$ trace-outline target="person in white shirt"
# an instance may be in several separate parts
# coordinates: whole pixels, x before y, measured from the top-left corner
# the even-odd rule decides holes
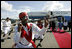
[[[3,29],[4,33],[3,38],[3,40],[8,32],[8,39],[10,39],[10,36],[11,32],[10,34],[11,28],[11,22],[9,18],[7,17],[5,21],[3,23]]]
[[[36,46],[34,42],[33,40],[32,42],[32,37],[33,37],[35,32],[38,32],[39,36],[40,36],[45,33],[45,32],[47,28],[46,28],[48,24],[46,20],[45,19],[45,24],[41,30],[36,24],[32,23],[28,23],[28,14],[25,12],[21,12],[19,15],[19,17],[21,21],[20,25],[19,23],[18,26],[15,27],[14,41],[16,43],[11,47],[15,48],[13,47],[18,48],[36,48]],[[34,31],[34,32],[33,33],[33,31]]]
[[[3,31],[3,22],[1,20],[1,34]]]
[[[65,30],[67,30],[68,23],[65,19],[65,22],[63,23],[64,29]]]
[[[43,41],[44,35],[43,33],[40,37],[38,33],[36,33],[35,32],[33,41],[36,42],[34,41],[39,40],[39,42],[37,46],[38,49],[38,46],[42,47],[41,42]],[[37,25],[41,30],[43,27],[43,23],[41,19],[37,21]]]

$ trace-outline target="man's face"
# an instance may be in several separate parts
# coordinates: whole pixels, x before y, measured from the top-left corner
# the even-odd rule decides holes
[[[9,19],[5,19],[8,21],[9,21]]]
[[[24,16],[21,18],[20,19],[23,25],[27,23],[28,23],[28,19],[27,16]]]

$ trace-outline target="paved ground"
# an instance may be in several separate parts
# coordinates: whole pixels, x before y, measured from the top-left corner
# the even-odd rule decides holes
[[[51,33],[53,32],[47,32],[45,35],[45,36],[41,44],[42,44],[42,47],[37,47],[40,48],[59,48],[58,44],[57,43],[53,34]],[[1,48],[12,48],[13,43],[14,45],[13,38],[14,33],[11,34],[11,39],[7,39],[7,35],[5,41],[6,42],[1,42]],[[36,42],[36,46],[38,43],[38,39]],[[1,33],[1,39],[2,37],[3,33],[2,35]],[[71,32],[68,33],[71,34]]]

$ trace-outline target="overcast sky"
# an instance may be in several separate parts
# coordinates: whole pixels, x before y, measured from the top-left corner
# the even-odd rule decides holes
[[[16,19],[18,19],[18,17],[19,13],[25,11],[26,12],[39,11],[47,11],[45,12],[50,11],[71,11],[71,1],[1,1],[1,18],[4,18],[8,17]]]

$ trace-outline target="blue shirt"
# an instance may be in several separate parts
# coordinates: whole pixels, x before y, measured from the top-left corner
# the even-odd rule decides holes
[[[59,28],[62,28],[63,24],[62,22],[59,22]]]

